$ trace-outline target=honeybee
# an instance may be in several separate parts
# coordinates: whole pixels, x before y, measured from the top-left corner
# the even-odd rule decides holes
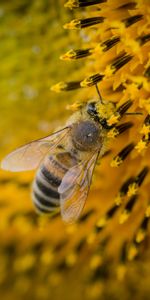
[[[4,159],[1,164],[2,169],[8,170],[16,172],[37,169],[37,173],[33,182],[32,193],[32,199],[37,211],[40,213],[49,213],[53,212],[60,207],[62,218],[65,222],[73,223],[79,218],[85,204],[89,191],[94,170],[98,156],[102,157],[106,150],[107,139],[107,134],[111,127],[107,123],[107,119],[98,112],[98,107],[102,106],[102,108],[106,106],[103,102],[99,100],[94,101],[90,101],[83,105],[78,111],[74,112],[64,128],[48,136],[38,140],[33,141],[21,147],[7,155]],[[111,102],[111,113],[115,108],[115,104]]]

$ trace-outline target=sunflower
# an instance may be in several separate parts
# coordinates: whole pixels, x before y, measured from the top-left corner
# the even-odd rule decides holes
[[[69,0],[64,7],[61,1],[50,4],[46,1],[41,0],[32,2],[25,0],[20,5],[17,0],[11,4],[3,3],[0,12],[4,42],[2,48],[3,57],[2,66],[10,88],[9,94],[4,81],[1,89],[7,103],[2,105],[5,118],[2,122],[2,129],[6,131],[6,121],[14,128],[8,130],[7,136],[2,137],[2,155],[11,148],[10,143],[16,146],[50,131],[67,119],[69,115],[90,99],[98,98],[96,87],[97,85],[103,99],[109,104],[114,102],[118,110],[122,112],[122,118],[121,123],[116,115],[111,115],[109,119],[109,125],[116,124],[115,128],[109,131],[110,140],[106,154],[102,159],[97,161],[90,192],[85,209],[78,222],[72,225],[63,224],[58,214],[51,217],[37,217],[29,200],[29,186],[34,175],[29,172],[18,174],[13,174],[1,172],[0,177],[1,191],[1,212],[2,216],[0,224],[1,238],[1,249],[0,253],[1,269],[0,275],[1,295],[7,299],[48,299],[52,297],[56,299],[120,299],[120,294],[123,299],[149,299],[149,230],[150,208],[149,190],[150,178],[149,148],[150,136],[150,59],[149,54],[150,42],[150,9],[149,0],[106,0]],[[13,132],[23,120],[25,124],[14,136]],[[51,92],[52,101],[49,100],[49,87],[51,83],[56,95]],[[58,18],[65,23],[63,31],[59,26]],[[6,61],[5,54],[11,48],[11,56]],[[49,53],[46,42],[53,41]],[[109,112],[104,105],[102,112],[108,116]],[[61,61],[58,63],[56,56],[60,56]],[[27,112],[25,116],[21,113],[22,109]],[[51,63],[51,57],[55,58],[55,63]],[[144,276],[145,280],[141,280],[141,272]],[[17,54],[21,59],[18,65]],[[11,113],[8,117],[8,106]],[[31,69],[27,72],[26,65]],[[60,82],[54,83],[60,77]],[[64,110],[67,105],[68,111]]]

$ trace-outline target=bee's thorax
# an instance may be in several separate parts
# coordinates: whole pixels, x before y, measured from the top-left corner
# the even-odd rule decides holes
[[[99,148],[101,148],[102,140],[102,138],[100,134],[100,128],[96,123],[96,122],[88,120],[89,121],[81,121],[77,123],[75,123],[72,129],[72,140],[74,145],[76,149],[83,151],[90,151],[95,150]]]

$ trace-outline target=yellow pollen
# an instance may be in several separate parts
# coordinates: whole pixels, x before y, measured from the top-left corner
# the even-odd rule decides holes
[[[96,225],[98,226],[96,227],[103,228],[107,223],[107,217],[106,216],[102,216],[104,217],[100,218]]]
[[[102,263],[102,257],[99,255],[94,255],[91,260],[90,263],[90,268],[93,270],[100,266]]]
[[[71,22],[64,24],[63,28],[64,26],[64,29],[70,29],[68,30],[77,29],[80,25],[80,20],[76,19],[72,20]]]
[[[77,257],[77,255],[73,252],[69,254],[66,258],[66,262],[68,266],[72,266],[76,263]]]
[[[136,241],[137,243],[141,243],[144,239],[146,235],[146,232],[144,230],[140,229],[137,234],[136,237]]]
[[[136,183],[131,183],[133,184],[130,184],[128,189],[127,196],[130,197],[136,194],[138,190],[138,187]]]
[[[119,206],[121,205],[123,200],[123,197],[120,192],[115,199],[115,204]]]
[[[140,140],[135,147],[135,149],[136,149],[138,153],[140,153],[144,150],[146,149],[147,145],[147,141],[141,140]]]
[[[116,167],[120,166],[120,164],[124,161],[118,156],[117,156],[111,161],[110,166],[112,167]]]
[[[129,249],[128,254],[128,260],[131,261],[135,258],[138,252],[138,250],[135,245],[132,244]]]
[[[75,0],[70,0],[68,1],[64,4],[65,9],[66,8],[72,9],[75,8],[79,6]]]
[[[117,271],[117,277],[121,282],[124,278],[127,270],[125,265],[123,264],[122,264],[118,266]]]
[[[60,82],[55,85],[51,87],[51,90],[57,92],[59,92],[65,89],[67,86],[65,82]]]
[[[145,139],[148,139],[150,131],[150,125],[146,125],[144,124],[140,132],[141,134],[145,135]]]
[[[110,66],[112,65],[107,65],[105,69],[104,73],[106,77],[107,78],[111,77],[113,75],[114,71],[114,69]]]
[[[60,56],[60,59],[63,60],[69,60],[73,59],[76,55],[76,52],[72,49],[70,50],[64,54]]]
[[[120,216],[119,223],[122,224],[126,222],[129,217],[130,213],[126,210],[124,210],[121,214]]]
[[[109,124],[107,125],[111,125],[109,126],[116,124],[119,120],[119,116],[120,118],[119,114],[117,115],[112,115],[107,122]]]
[[[81,80],[80,86],[83,87],[87,87],[93,83],[92,79],[88,78],[85,78],[82,82]]]
[[[115,128],[111,129],[108,133],[108,138],[115,138],[119,133],[117,129]]]

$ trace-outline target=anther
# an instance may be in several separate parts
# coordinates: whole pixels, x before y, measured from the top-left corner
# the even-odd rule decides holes
[[[138,197],[137,195],[132,195],[134,196],[131,196],[129,200],[125,206],[125,207],[122,213],[121,214],[119,222],[121,224],[123,224],[129,217],[135,204]]]
[[[113,69],[115,74],[116,70],[117,71],[130,61],[133,57],[132,55],[124,53],[125,54],[120,55],[113,61],[111,65],[111,69]]]
[[[130,3],[126,3],[118,7],[117,9],[128,9],[126,10],[131,9],[129,10],[134,9],[135,9],[136,5],[136,2],[128,2]]]
[[[113,159],[111,163],[111,167],[116,167],[121,165],[126,158],[131,152],[134,148],[135,147],[134,143],[131,143],[129,144],[120,151]]]
[[[138,186],[142,186],[141,185],[143,182],[145,178],[148,173],[149,169],[148,167],[144,167],[141,172],[137,175],[137,178],[136,176],[134,181]]]
[[[68,23],[64,25],[64,28],[67,29],[79,29],[89,27],[95,25],[96,25],[103,22],[105,18],[103,17],[90,17],[92,18],[80,19],[75,19]]]
[[[95,85],[103,79],[104,75],[99,73],[98,73],[96,74],[95,74],[91,76],[86,78],[82,81],[81,80],[80,86],[82,87],[86,87]]]
[[[80,81],[75,81],[71,82],[60,82],[55,85],[51,87],[51,90],[57,92],[64,91],[68,91],[76,89],[81,88],[80,83]]]
[[[143,18],[143,15],[142,14],[139,14],[132,16],[128,18],[122,20],[122,21],[125,25],[125,27],[128,27],[139,21]]]
[[[60,59],[64,60],[68,60],[79,59],[89,56],[93,53],[91,53],[91,48],[87,48],[89,49],[80,49],[74,50],[72,49],[68,51],[68,52],[63,55],[60,56]]]
[[[138,230],[137,231],[136,236],[135,234],[135,239],[137,243],[141,243],[145,238],[148,227],[149,221],[149,217],[145,216],[140,225]]]
[[[66,8],[75,9],[81,7],[91,6],[94,5],[103,3],[107,1],[108,0],[70,0],[64,5]]]
[[[100,44],[100,47],[102,47],[104,52],[108,51],[110,49],[118,43],[119,43],[120,39],[120,37],[116,37],[118,36],[111,38],[107,40]]]
[[[150,34],[146,34],[146,35],[141,36],[136,39],[139,43],[141,46],[145,44],[150,41]]]
[[[129,129],[133,126],[133,123],[131,122],[127,122],[116,126],[109,131],[108,136],[112,138],[114,138],[123,133]]]
[[[117,108],[116,113],[118,113],[120,116],[121,117],[125,114],[128,109],[132,106],[133,102],[130,100],[127,101],[123,104]]]

